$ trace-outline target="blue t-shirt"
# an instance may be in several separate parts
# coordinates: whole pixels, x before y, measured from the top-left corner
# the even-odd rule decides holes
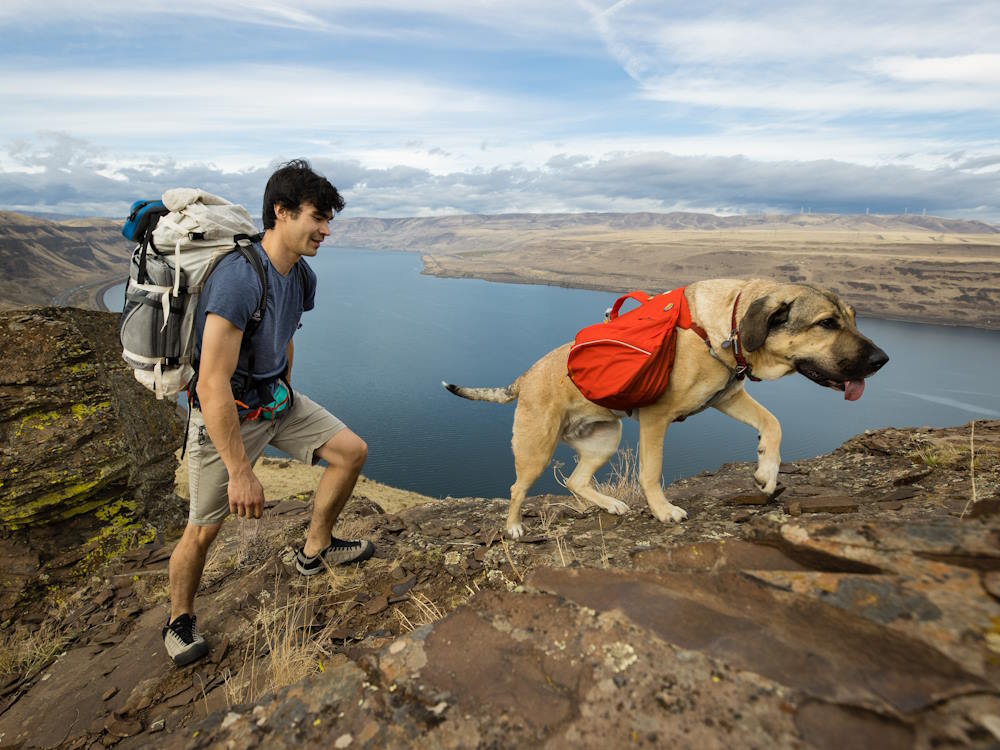
[[[250,347],[254,353],[254,380],[269,380],[283,374],[287,367],[286,349],[298,327],[303,312],[313,309],[317,282],[315,274],[302,257],[297,261],[305,270],[304,275],[294,265],[285,277],[273,268],[266,253],[258,242],[253,248],[261,259],[267,280],[266,309],[259,325],[251,337],[243,337],[236,375],[247,375]],[[206,313],[220,315],[241,330],[245,330],[260,301],[261,293],[260,280],[252,264],[239,252],[233,252],[223,258],[209,276],[200,296],[195,321],[195,357],[200,358]],[[249,388],[241,400],[251,409],[261,404],[255,388]],[[301,288],[305,276],[305,291]]]

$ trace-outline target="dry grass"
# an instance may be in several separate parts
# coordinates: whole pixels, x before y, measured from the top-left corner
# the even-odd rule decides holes
[[[167,570],[151,572],[151,575],[132,575],[132,589],[139,603],[144,609],[148,609],[169,599],[169,578]]]
[[[305,590],[299,594],[287,593],[282,603],[277,593],[259,610],[251,625],[252,633],[244,650],[243,663],[237,676],[226,672],[225,679],[226,698],[230,705],[253,702],[265,693],[274,691],[297,682],[309,675],[322,670],[322,657],[326,652],[321,643],[327,638],[326,630],[313,634],[313,614],[322,597],[320,592],[311,590],[307,580]],[[258,665],[262,656],[267,658],[258,670]]]
[[[639,474],[640,464],[637,450],[630,445],[626,445],[618,450],[610,465],[610,475],[606,481],[596,483],[597,490],[603,494],[617,498],[631,507],[643,506],[644,500],[644,494],[640,483]]]
[[[953,442],[945,439],[927,437],[921,438],[917,447],[909,453],[909,457],[914,461],[933,468],[953,468],[963,461],[966,455],[964,448],[957,445]]]
[[[969,459],[969,464],[971,491],[970,498],[963,509],[960,518],[964,518],[970,507],[978,500],[975,475],[975,420],[973,420],[970,426]]]
[[[446,613],[422,593],[414,593],[407,603],[410,612],[409,616],[401,607],[396,607],[395,614],[400,624],[401,630],[408,632],[412,631],[421,626],[431,624],[443,618]]]
[[[0,675],[20,674],[27,676],[36,672],[53,660],[62,650],[67,638],[51,623],[47,621],[39,625],[26,626],[20,625],[0,637]]]

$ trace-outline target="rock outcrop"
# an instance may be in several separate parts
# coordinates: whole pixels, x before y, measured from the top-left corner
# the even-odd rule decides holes
[[[177,524],[179,503],[171,503],[176,457],[182,429],[174,402],[157,400],[137,383],[121,359],[115,315],[65,308],[44,308],[0,312],[0,462],[0,608],[4,621],[26,594],[96,570],[108,556],[152,539],[156,532]]]
[[[507,502],[469,498],[436,502],[390,514],[356,494],[339,528],[375,539],[378,555],[363,565],[304,580],[294,572],[293,555],[309,517],[305,497],[270,504],[263,522],[233,520],[225,525],[200,593],[199,621],[214,649],[206,661],[181,671],[171,667],[160,643],[167,548],[157,543],[140,546],[87,586],[61,616],[62,657],[0,681],[0,741],[31,747],[87,747],[96,742],[123,747],[289,747],[384,748],[613,747],[992,748],[1000,736],[1000,421],[942,430],[883,430],[856,437],[828,456],[781,466],[782,493],[776,500],[753,494],[750,465],[738,463],[673,484],[667,496],[691,514],[682,525],[660,525],[634,496],[623,496],[633,509],[623,518],[576,506],[572,497],[536,496],[525,506],[529,535],[514,543],[500,537]],[[53,722],[50,707],[60,705],[62,720]]]

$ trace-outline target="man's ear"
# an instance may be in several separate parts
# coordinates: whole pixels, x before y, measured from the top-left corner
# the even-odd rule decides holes
[[[782,301],[772,296],[766,296],[752,302],[739,324],[739,333],[741,346],[746,351],[754,351],[763,345],[770,330],[787,322],[790,303]]]

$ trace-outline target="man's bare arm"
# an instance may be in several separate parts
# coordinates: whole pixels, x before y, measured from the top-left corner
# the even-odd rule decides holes
[[[252,466],[241,437],[239,420],[230,382],[238,361],[243,332],[223,317],[210,313],[206,317],[197,385],[197,394],[208,434],[225,465],[229,475],[229,496],[230,510],[238,515],[255,518],[261,517],[264,503],[263,488],[253,473]]]

